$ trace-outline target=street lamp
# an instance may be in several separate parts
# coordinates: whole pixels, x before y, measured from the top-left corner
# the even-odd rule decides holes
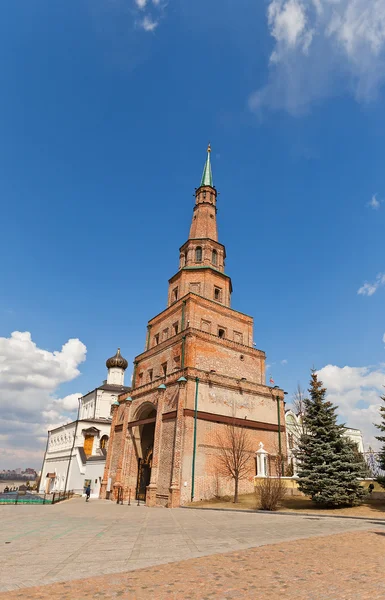
[[[281,425],[280,404],[280,398],[278,394],[276,393],[275,397],[277,402],[277,408],[278,430],[278,438],[279,454],[281,462],[282,477],[283,475],[284,477],[284,463],[282,459],[282,452],[281,431]],[[280,390],[279,386],[276,385],[271,389],[276,390]],[[287,395],[287,392],[284,392],[285,395]]]

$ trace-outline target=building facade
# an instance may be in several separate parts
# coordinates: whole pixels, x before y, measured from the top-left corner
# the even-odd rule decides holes
[[[77,420],[63,425],[48,432],[48,437],[41,475],[39,491],[43,493],[66,491],[71,490],[81,494],[89,481],[91,487],[91,494],[94,498],[99,496],[110,435],[111,423],[111,407],[121,393],[130,390],[124,384],[124,372],[128,365],[127,361],[121,356],[119,348],[116,355],[107,360],[108,376],[101,386],[88,393],[79,399],[79,408]]]
[[[201,183],[195,192],[195,203],[189,236],[179,251],[179,268],[169,281],[167,307],[147,323],[145,352],[135,357],[132,390],[119,396],[119,406],[114,406],[110,441],[101,492],[101,498],[134,497],[145,500],[148,505],[178,506],[187,502],[232,493],[233,483],[218,467],[218,437],[226,435],[230,426],[246,428],[251,442],[249,453],[250,475],[241,482],[240,492],[253,491],[253,478],[256,473],[256,452],[261,441],[269,456],[276,456],[280,444],[286,449],[283,390],[269,388],[265,382],[265,353],[255,348],[253,337],[253,318],[231,308],[232,283],[225,271],[226,250],[217,235],[217,191],[213,184],[209,148]]]
[[[297,414],[289,408],[285,413],[286,436],[288,464],[292,475],[296,476],[298,469],[296,455],[300,438],[304,431],[301,414]],[[346,427],[344,429],[344,436],[356,444],[358,452],[364,455],[364,446],[362,432],[357,429]]]

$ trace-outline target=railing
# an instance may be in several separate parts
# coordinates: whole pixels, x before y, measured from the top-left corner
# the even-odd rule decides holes
[[[371,477],[376,478],[379,476],[385,476],[385,471],[380,468],[380,458],[379,453],[372,450],[370,450],[363,453],[364,459],[367,465]]]
[[[67,500],[73,497],[74,493],[73,491],[63,492],[56,492],[49,494],[42,494],[32,493],[28,491],[17,491],[15,492],[10,492],[0,493],[0,505],[11,504],[55,504],[64,500]]]

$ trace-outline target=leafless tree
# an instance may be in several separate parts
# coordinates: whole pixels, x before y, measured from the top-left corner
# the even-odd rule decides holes
[[[239,482],[244,479],[247,479],[252,470],[253,465],[252,456],[254,455],[250,433],[245,427],[238,426],[231,422],[229,425],[225,425],[224,431],[217,433],[216,437],[218,469],[222,475],[234,479],[234,503],[238,502],[238,498]]]

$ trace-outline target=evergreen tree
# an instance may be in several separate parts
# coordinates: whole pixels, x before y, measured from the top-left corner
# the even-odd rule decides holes
[[[318,379],[316,373],[313,369],[309,390],[310,398],[305,400],[304,423],[306,432],[301,438],[298,455],[299,465],[298,477],[300,490],[315,502],[326,507],[351,506],[361,503],[366,493],[358,479],[364,475],[364,460],[357,454],[354,443],[343,436],[344,426],[337,424],[336,406],[325,399],[326,390]]]
[[[376,426],[384,435],[376,436],[376,439],[383,443],[382,447],[378,455],[378,465],[381,470],[385,470],[385,408],[385,404],[380,407],[379,413],[380,411],[381,422],[380,424],[376,424]],[[378,476],[377,480],[380,485],[385,488],[385,476]],[[385,403],[385,396],[381,396],[382,403]]]

